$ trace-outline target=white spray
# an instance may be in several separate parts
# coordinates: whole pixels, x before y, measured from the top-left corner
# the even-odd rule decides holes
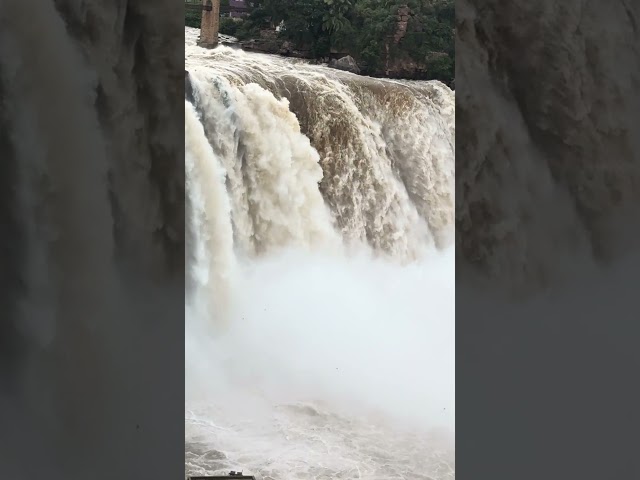
[[[186,104],[187,183],[190,212],[189,268],[194,279],[193,291],[206,292],[206,300],[196,294],[186,317],[187,470],[197,474],[243,467],[262,476],[311,478],[348,476],[377,479],[421,473],[444,479],[453,475],[452,443],[442,444],[432,436],[435,427],[451,434],[455,426],[454,375],[454,261],[450,242],[453,225],[453,93],[438,83],[375,81],[304,64],[293,65],[284,60],[246,54],[226,48],[208,51],[187,45],[187,58],[194,105]]]

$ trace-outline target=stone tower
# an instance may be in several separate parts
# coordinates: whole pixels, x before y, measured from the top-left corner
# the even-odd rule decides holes
[[[220,0],[203,0],[203,5],[204,7],[202,13],[200,37],[198,43],[199,46],[207,48],[215,48],[218,44],[218,39],[220,16]]]

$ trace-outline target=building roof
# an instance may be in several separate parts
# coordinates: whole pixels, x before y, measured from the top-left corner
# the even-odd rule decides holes
[[[229,6],[235,8],[246,9],[249,7],[248,6],[245,0],[229,0]]]

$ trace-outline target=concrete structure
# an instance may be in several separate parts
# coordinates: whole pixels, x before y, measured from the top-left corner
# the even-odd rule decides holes
[[[203,0],[201,27],[200,36],[198,42],[199,46],[207,48],[215,48],[218,44],[218,39],[220,20],[220,0]]]
[[[229,0],[229,10],[228,14],[230,18],[240,18],[244,17],[248,15],[249,7],[247,4],[246,0]]]

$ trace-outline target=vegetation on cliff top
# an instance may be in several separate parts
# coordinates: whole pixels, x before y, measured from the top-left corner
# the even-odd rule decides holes
[[[282,40],[291,42],[295,49],[309,52],[309,57],[320,58],[338,54],[348,54],[354,57],[368,74],[384,74],[390,60],[396,64],[412,64],[419,72],[419,77],[437,79],[449,84],[453,84],[455,69],[455,8],[453,0],[254,0],[252,14],[240,24],[224,18],[221,24],[221,33],[233,35],[242,40],[260,37],[261,30],[272,29],[277,25],[285,25],[278,35]],[[401,6],[409,6],[410,12],[404,36],[396,42],[393,37],[398,33],[398,13]]]

